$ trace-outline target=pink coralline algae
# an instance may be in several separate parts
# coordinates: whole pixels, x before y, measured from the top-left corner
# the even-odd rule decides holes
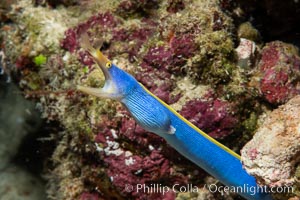
[[[25,56],[21,56],[17,58],[15,64],[18,70],[19,68],[20,70],[31,66],[34,66],[34,64],[30,58]]]
[[[79,199],[80,200],[99,200],[99,197],[97,193],[91,193],[86,192],[82,193]]]
[[[77,26],[73,28],[68,29],[65,33],[65,37],[64,38],[61,42],[61,47],[73,53],[75,50],[79,48],[79,41],[81,34],[85,33],[88,30],[96,26],[100,26],[103,28],[100,30],[104,31],[111,28],[116,26],[117,25],[117,21],[114,16],[111,13],[108,12],[104,13],[97,13],[99,14],[93,16],[85,22],[80,24]]]
[[[172,52],[170,49],[170,48],[163,46],[157,46],[159,47],[154,47],[150,48],[147,54],[146,54],[144,58],[144,62],[156,68],[165,67],[166,67],[172,64]]]
[[[115,186],[125,194],[132,193],[133,196],[138,196],[140,195],[136,188],[138,184],[146,184],[150,182],[154,182],[159,180],[163,178],[165,179],[170,176],[170,165],[168,160],[163,157],[159,151],[153,150],[150,155],[145,157],[137,155],[132,155],[131,153],[125,152],[118,156],[114,155],[105,157],[104,160],[110,167],[107,170],[107,174],[111,177],[112,183]],[[131,185],[135,188],[131,191],[128,191],[126,187],[129,183]]]
[[[152,133],[146,131],[136,123],[134,119],[129,117],[123,117],[122,120],[122,124],[120,130],[120,132],[123,134],[119,136],[125,138],[131,142],[136,143],[142,147],[148,147],[148,146],[153,144],[154,146],[163,144],[165,143],[163,139],[160,137]]]
[[[171,36],[170,40],[164,45],[152,47],[148,50],[147,54],[144,56],[143,61],[149,65],[155,67],[159,69],[165,69],[170,72],[179,74],[183,71],[182,66],[186,63],[187,59],[193,56],[197,49],[194,40],[194,36],[190,35],[191,34],[187,34],[185,35],[175,36]]]
[[[185,63],[186,59],[192,57],[197,49],[196,44],[195,46],[194,36],[193,36],[189,34],[184,34],[186,35],[178,36],[174,36],[170,41],[171,50],[172,50],[174,58],[174,65],[182,65]]]
[[[282,104],[286,102],[294,96],[300,93],[300,59],[298,54],[298,50],[293,46],[279,41],[275,41],[267,44],[263,49],[261,55],[261,59],[259,63],[259,70],[261,71],[262,75],[260,86],[260,90],[262,93],[264,98],[270,103],[275,105]]]
[[[153,32],[153,30],[152,29],[148,27],[149,28],[145,28],[129,27],[132,29],[125,29],[123,28],[114,30],[113,35],[113,39],[117,41],[125,41],[125,42],[134,40],[138,40],[145,41]],[[142,24],[146,26],[147,26],[146,22],[145,24]]]
[[[117,52],[127,53],[129,61],[132,62],[136,61],[136,56],[137,58],[139,51],[141,47],[146,41],[154,32],[155,28],[157,24],[153,21],[144,19],[143,21],[142,19],[139,26],[135,25],[129,26],[131,27],[125,29],[124,27],[116,27],[112,32],[112,38],[111,43],[115,43],[119,42],[123,44],[119,46]]]
[[[172,80],[170,72],[159,70],[150,66],[145,63],[142,63],[141,68],[137,71],[135,75],[136,79],[140,82],[148,89],[157,96],[164,101],[169,104],[170,104],[174,103],[178,101],[180,97],[180,94],[176,95],[172,95],[171,93],[175,87],[174,81],[170,81]]]
[[[172,36],[169,41],[162,45],[149,48],[148,52],[144,55],[143,60],[141,67],[136,74],[135,77],[143,84],[153,93],[167,103],[170,104],[177,102],[181,95],[170,95],[175,86],[174,83],[176,82],[172,81],[172,74],[181,74],[183,70],[182,66],[186,63],[187,59],[193,56],[196,50],[196,47],[193,41],[193,36],[188,34],[186,35],[176,36]]]
[[[91,39],[99,38],[99,35],[103,34],[110,35],[108,41],[105,41],[109,47],[109,51],[105,53],[107,56],[112,57],[116,54],[123,53],[127,53],[129,61],[132,62],[136,61],[140,48],[153,33],[157,25],[154,21],[146,19],[141,19],[139,24],[133,24],[130,26],[124,26],[122,19],[109,12],[105,13],[99,13],[89,18],[87,21],[80,24],[75,27],[69,29],[65,32],[65,36],[61,43],[61,47],[73,53],[77,53],[79,61],[88,66],[92,65],[92,59],[88,57],[86,52],[79,51],[79,40],[82,34],[86,32],[88,33]]]
[[[72,53],[76,54],[80,62],[86,66],[91,66],[94,62],[86,52],[79,49],[79,40],[82,33],[87,32],[90,36],[90,38],[97,38],[97,36],[93,36],[95,31],[98,34],[104,33],[112,35],[107,42],[109,47],[105,53],[109,57],[113,57],[117,54],[122,53],[126,53],[130,62],[136,62],[136,58],[142,58],[142,62],[139,68],[134,72],[135,77],[152,92],[164,101],[169,104],[175,103],[181,96],[171,94],[173,90],[176,86],[174,81],[172,81],[172,74],[181,74],[183,67],[187,61],[187,59],[193,56],[197,49],[194,40],[194,36],[190,34],[181,34],[175,35],[172,31],[164,46],[158,46],[150,47],[148,51],[145,55],[141,55],[140,48],[157,30],[157,22],[147,19],[141,19],[139,23],[128,26],[124,26],[121,18],[116,17],[111,13],[108,12],[104,13],[100,13],[92,17],[85,22],[75,27],[70,29],[65,32],[65,38],[61,41],[61,46]]]
[[[180,112],[183,116],[199,128],[214,138],[223,138],[233,133],[234,129],[237,125],[239,120],[235,114],[235,110],[233,105],[226,101],[216,98],[208,98],[207,100],[203,100],[195,99],[190,101],[185,104]]]
[[[162,192],[152,193],[146,190],[138,190],[136,186],[144,184],[150,188],[154,188],[150,184],[161,184],[161,187],[166,186],[172,187],[175,183],[180,185],[184,185],[188,183],[190,179],[185,173],[181,172],[176,169],[176,163],[180,163],[189,168],[195,167],[188,162],[186,163],[182,163],[182,157],[170,147],[165,142],[162,138],[152,133],[146,131],[136,124],[136,123],[132,118],[128,117],[126,111],[122,110],[121,109],[122,117],[118,117],[112,122],[103,118],[102,123],[99,127],[100,131],[95,140],[101,150],[99,150],[104,162],[106,165],[105,172],[110,178],[112,185],[126,197],[133,197],[136,199],[145,199],[149,198],[154,199],[174,199],[176,194],[172,191],[164,194],[160,193]],[[200,179],[204,173],[200,173],[191,178]],[[129,185],[130,190],[127,189]]]

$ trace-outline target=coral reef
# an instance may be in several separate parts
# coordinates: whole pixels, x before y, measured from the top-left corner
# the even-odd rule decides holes
[[[174,13],[179,12],[179,11],[184,9],[185,7],[185,2],[182,0],[169,0],[168,3],[167,11],[171,13]]]
[[[50,140],[55,143],[55,149],[51,158],[51,163],[46,166],[47,193],[50,199],[104,199],[108,196],[115,199],[175,199],[196,198],[219,199],[221,194],[210,194],[203,186],[207,181],[207,174],[168,146],[163,139],[142,129],[117,102],[83,95],[74,89],[77,84],[102,87],[104,78],[87,52],[80,47],[81,34],[87,33],[90,41],[96,48],[100,48],[115,64],[127,71],[152,92],[179,112],[197,126],[212,136],[223,141],[237,151],[251,137],[257,125],[257,117],[270,108],[284,103],[299,93],[299,58],[296,48],[282,42],[270,42],[260,51],[258,43],[261,39],[257,30],[248,22],[235,26],[229,12],[237,12],[229,6],[231,1],[185,0],[138,0],[88,1],[58,0],[38,1],[22,0],[17,2],[11,2],[11,8],[2,13],[10,22],[0,28],[2,68],[13,76],[27,98],[34,100],[43,117],[49,122],[55,122],[60,128],[52,135]],[[156,183],[170,188],[173,184],[185,185],[190,183],[202,189],[196,193],[183,192],[160,194],[137,193],[134,187],[138,184],[152,185]],[[126,190],[127,183],[133,185],[132,191]],[[232,199],[232,195],[228,195],[222,199]]]
[[[251,41],[258,42],[262,39],[261,38],[260,34],[257,29],[256,30],[250,22],[244,22],[246,23],[242,23],[238,28],[237,32],[238,32],[237,34],[240,39],[243,38],[244,38]]]
[[[261,79],[259,88],[262,93],[263,97],[270,103],[275,105],[282,104],[286,102],[294,96],[300,93],[300,86],[299,82],[300,74],[300,58],[298,53],[298,49],[292,45],[284,43],[279,41],[277,41],[266,44],[261,53],[261,58],[258,67],[261,73]]]
[[[300,147],[299,143],[300,137],[300,129],[299,124],[300,118],[299,114],[300,110],[300,96],[298,95],[293,98],[285,104],[274,110],[264,118],[262,123],[251,141],[245,145],[241,152],[242,154],[242,161],[248,173],[249,173],[256,177],[260,184],[271,186],[285,186],[290,185],[296,182],[295,176],[296,168],[299,163]]]
[[[112,167],[107,170],[107,173],[111,180],[114,186],[124,193],[131,193],[131,195],[137,199],[142,199],[147,197],[151,198],[158,196],[155,198],[163,198],[164,195],[160,194],[149,195],[145,192],[139,192],[136,187],[143,184],[149,184],[161,180],[166,180],[166,183],[170,178],[170,166],[168,160],[163,157],[159,151],[153,150],[149,156],[143,157],[135,155],[128,151],[124,152],[120,155],[113,156],[109,156],[103,160]],[[128,184],[133,186],[132,191],[128,191],[126,187]]]
[[[122,0],[119,4],[117,8],[117,12],[118,12],[120,16],[124,17],[128,17],[134,15],[147,15],[150,11],[150,10],[158,7],[160,0],[150,0],[146,1],[142,0]]]
[[[243,38],[240,39],[240,43],[239,45],[236,49],[237,54],[238,58],[238,66],[242,67],[240,68],[245,68],[253,66],[255,59],[255,55],[256,45],[253,41]]]
[[[150,48],[143,60],[144,60],[144,64],[147,64],[153,67],[166,70],[173,73],[178,74],[182,73],[182,69],[178,67],[181,66],[181,67],[186,64],[188,58],[192,57],[195,53],[197,48],[194,42],[194,36],[193,36],[189,34],[185,34],[185,35],[178,37],[179,36],[174,36],[170,39],[169,43],[164,46],[160,45],[160,46]]]
[[[228,102],[220,99],[208,96],[208,97],[201,99],[197,99],[189,101],[185,104],[180,112],[181,115],[183,116],[195,125],[214,138],[223,138],[229,135],[234,132],[234,128],[236,127],[239,122],[238,118],[236,115],[236,105],[232,105]]]

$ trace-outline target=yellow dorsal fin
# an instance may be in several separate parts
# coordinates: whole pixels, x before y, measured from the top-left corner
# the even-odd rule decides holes
[[[194,125],[182,116],[171,107],[167,104],[152,93],[147,89],[140,83],[140,84],[146,92],[156,99],[162,104],[169,110],[183,121],[192,128],[204,137],[213,143],[227,152],[233,156],[240,160],[240,155],[239,155],[233,151],[229,148],[218,142],[218,141],[211,137],[207,134]]]

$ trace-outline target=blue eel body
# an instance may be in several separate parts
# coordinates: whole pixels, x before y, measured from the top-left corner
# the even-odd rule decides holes
[[[106,80],[103,88],[94,88],[78,86],[79,90],[96,96],[114,99],[119,101],[126,107],[138,124],[145,129],[162,137],[175,149],[181,154],[213,176],[228,187],[234,187],[239,194],[245,198],[251,200],[272,200],[271,196],[265,192],[259,191],[255,178],[247,173],[243,168],[240,160],[240,156],[215,140],[196,127],[180,115],[173,109],[149,91],[132,76],[116,66],[103,56],[99,49],[94,51],[90,48],[90,54],[93,56],[103,72]]]

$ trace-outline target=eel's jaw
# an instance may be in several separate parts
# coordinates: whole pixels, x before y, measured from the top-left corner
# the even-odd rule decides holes
[[[77,90],[79,90],[80,91],[94,96],[101,97],[103,96],[103,92],[102,89],[95,88],[89,87],[78,85],[77,86]]]
[[[112,78],[107,68],[107,64],[110,63],[111,63],[110,60],[105,57],[99,49],[101,48],[94,48],[91,44],[88,37],[87,33],[85,33],[81,36],[80,40],[80,44],[82,47],[84,49],[89,52],[89,53],[94,59],[94,60],[99,67],[103,73],[105,77],[105,80],[111,80]]]
[[[117,88],[107,67],[111,67],[111,61],[105,57],[99,49],[100,48],[95,48],[90,44],[89,39],[87,34],[83,34],[80,41],[82,47],[89,52],[89,53],[94,59],[94,60],[99,67],[102,72],[103,72],[105,79],[105,84],[103,88],[95,88],[83,86],[78,85],[77,88],[78,90],[83,92],[94,96],[107,98],[116,99],[120,98],[119,92]]]
[[[115,90],[114,88],[109,87],[105,86],[102,88],[97,88],[89,87],[78,85],[77,86],[77,90],[81,91],[88,94],[99,97],[104,98],[118,99],[119,98],[117,94],[118,94]]]
[[[107,63],[110,63],[110,61],[104,56],[100,50],[95,50],[89,53],[93,56],[93,57],[95,61],[103,73],[105,78],[106,83],[107,81],[111,81],[112,79],[112,78],[109,72],[107,67]]]
[[[121,95],[119,91],[117,86],[113,80],[111,75],[108,69],[106,67],[102,68],[100,64],[99,66],[105,77],[105,83],[103,88],[96,88],[77,85],[77,90],[78,90],[91,95],[104,98],[116,99],[117,100],[121,99]],[[97,61],[99,60],[94,59]]]

